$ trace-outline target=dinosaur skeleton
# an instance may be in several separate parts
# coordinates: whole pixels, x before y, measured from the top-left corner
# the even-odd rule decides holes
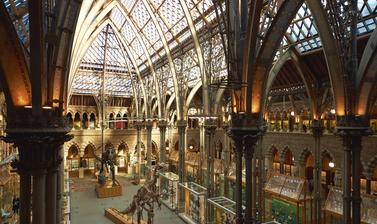
[[[104,168],[106,168],[106,170],[109,174],[109,170],[110,168],[112,182],[112,186],[114,186],[116,185],[115,174],[115,165],[118,165],[117,157],[118,157],[116,153],[114,148],[108,148],[102,153],[101,157],[98,157],[96,154],[95,157],[96,159],[101,162],[101,166],[98,180],[100,184],[104,184],[105,183]]]
[[[134,196],[132,201],[128,207],[120,213],[129,215],[133,217],[136,211],[137,217],[137,222],[140,223],[142,216],[143,210],[147,211],[148,217],[148,224],[152,224],[154,215],[154,203],[157,203],[160,209],[161,205],[159,198],[160,196],[158,192],[158,188],[156,185],[158,177],[158,171],[166,167],[164,164],[158,164],[151,168],[150,179],[147,180],[142,187],[138,189],[137,193]]]

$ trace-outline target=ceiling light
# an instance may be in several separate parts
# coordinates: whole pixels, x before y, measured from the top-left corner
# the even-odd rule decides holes
[[[335,167],[335,163],[332,161],[330,161],[328,165],[329,165],[330,168],[334,168]]]
[[[335,114],[336,113],[335,109],[331,109],[330,112],[331,114]]]

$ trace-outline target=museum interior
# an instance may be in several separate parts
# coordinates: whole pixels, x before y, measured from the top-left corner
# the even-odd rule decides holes
[[[184,223],[193,224],[267,223],[296,224],[377,224],[377,0],[23,0],[1,0],[0,8],[0,223],[43,224],[141,223],[156,224]]]

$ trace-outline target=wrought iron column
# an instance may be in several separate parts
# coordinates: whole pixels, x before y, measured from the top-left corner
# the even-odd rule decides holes
[[[137,166],[137,184],[140,184],[141,178],[141,160],[142,162],[141,155],[141,131],[142,125],[140,121],[137,121],[135,125],[137,130],[137,155],[138,159]]]
[[[149,120],[145,122],[145,124],[147,132],[147,164],[149,167],[153,164],[151,162],[152,150],[152,129],[153,125],[152,121]]]
[[[166,132],[167,124],[165,120],[160,120],[158,124],[158,126],[160,130],[160,157],[159,161],[164,163],[166,160],[166,146],[165,142],[166,136]]]
[[[181,120],[177,121],[179,140],[179,165],[178,169],[179,178],[179,182],[182,183],[186,181],[185,159],[186,145],[186,130],[187,124],[185,120]],[[178,205],[178,211],[179,211],[183,208],[185,199],[184,198],[184,191],[182,188],[179,190]]]
[[[215,120],[211,119],[206,119],[204,122],[204,126],[206,139],[205,141],[206,145],[207,165],[206,185],[207,191],[207,198],[211,198],[215,196],[214,187],[214,180],[215,176],[214,171],[214,158],[215,154],[214,149],[214,136],[216,129],[216,124]],[[209,223],[213,222],[213,209],[210,209],[210,206],[207,206],[207,222]]]
[[[312,130],[315,142],[314,151],[314,157],[315,161],[314,166],[314,207],[315,223],[320,224],[321,224],[321,171],[321,154],[320,143],[320,139],[323,133],[324,128],[321,121],[319,120],[313,120],[312,125]]]
[[[224,135],[224,156],[224,195],[225,197],[229,197],[229,183],[228,178],[226,178],[229,174],[230,156],[229,143],[228,139],[230,138],[225,134]],[[228,125],[224,124],[223,126],[224,132],[225,133],[227,133]]]
[[[179,140],[179,179],[181,183],[186,181],[185,159],[186,145],[186,130],[187,124],[185,120],[181,120],[177,121]]]

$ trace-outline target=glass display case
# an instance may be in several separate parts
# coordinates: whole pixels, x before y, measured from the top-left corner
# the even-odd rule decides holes
[[[236,211],[236,202],[227,198],[223,196],[219,196],[221,197],[216,197],[208,199],[208,203],[209,209],[211,209],[214,213],[214,218],[213,223],[219,224],[223,224],[234,223],[235,219]]]
[[[311,223],[312,219],[312,215],[311,212],[313,207],[312,204],[312,199],[306,190],[306,183],[305,179],[296,177],[288,176],[280,174],[272,174],[266,184],[265,191],[265,213],[264,215],[265,221],[276,221],[282,223],[296,224],[300,224]]]
[[[170,172],[160,172],[158,182],[159,180],[159,192],[161,196],[160,201],[166,205],[166,206],[172,210],[176,210],[177,209],[178,201],[178,185],[179,177],[177,174]]]
[[[341,188],[336,187],[332,187],[329,192],[325,205],[325,224],[334,224],[332,223],[338,224],[342,223],[343,209],[343,192]],[[365,194],[361,194],[362,203],[361,204],[361,223],[377,223],[377,197],[371,195]]]
[[[183,197],[184,205],[179,211],[179,216],[183,219],[188,223],[202,224],[206,223],[205,216],[206,218],[206,199],[207,189],[204,187],[193,182],[185,182],[183,183],[179,183],[179,187]]]

